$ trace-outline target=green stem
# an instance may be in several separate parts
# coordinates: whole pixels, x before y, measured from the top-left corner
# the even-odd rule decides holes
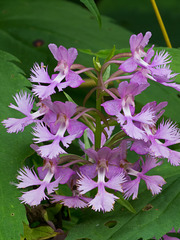
[[[96,94],[96,109],[100,111],[101,113],[101,106],[102,90],[101,88],[103,84],[102,76],[103,72],[102,71],[102,67],[101,69],[97,75],[98,77],[97,87]],[[96,117],[96,122],[95,139],[95,149],[99,149],[101,146],[101,137],[102,129],[101,122],[101,118],[99,114],[97,114]]]
[[[102,130],[101,123],[101,119],[99,115],[97,113],[96,119],[96,123],[95,138],[95,149],[99,149],[101,145],[101,134]],[[101,89],[98,88],[96,91],[96,109],[100,111],[101,111]]]

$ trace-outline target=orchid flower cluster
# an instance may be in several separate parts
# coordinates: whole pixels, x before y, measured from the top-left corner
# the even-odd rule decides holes
[[[27,125],[33,124],[33,143],[31,147],[42,159],[42,165],[36,168],[25,167],[19,170],[17,178],[20,182],[16,184],[17,188],[28,188],[20,198],[21,202],[33,206],[39,205],[44,199],[53,203],[58,202],[70,208],[79,208],[92,207],[93,210],[107,212],[113,210],[114,204],[120,194],[126,199],[137,199],[140,181],[144,181],[148,189],[154,195],[160,193],[165,182],[162,176],[148,174],[150,170],[161,165],[166,158],[171,165],[180,166],[180,153],[168,147],[180,142],[180,131],[175,123],[170,120],[159,120],[162,116],[168,103],[164,102],[158,103],[156,101],[150,102],[143,106],[139,113],[136,109],[135,97],[147,89],[152,81],[180,91],[180,86],[174,82],[174,78],[177,74],[170,69],[171,57],[166,51],[154,52],[154,44],[146,53],[145,49],[152,34],[148,31],[143,37],[142,33],[130,37],[130,52],[115,55],[101,66],[99,62],[94,64],[95,68],[88,68],[82,65],[73,63],[79,54],[75,48],[58,47],[54,44],[49,44],[49,49],[57,61],[53,76],[48,75],[48,68],[43,64],[35,63],[31,71],[32,94],[22,91],[14,96],[16,105],[11,103],[9,107],[21,112],[24,116],[20,119],[14,118],[9,118],[3,121],[8,133],[17,133],[24,130]],[[83,106],[79,106],[68,97],[66,102],[52,101],[52,95],[68,87],[75,88],[79,87],[84,81],[81,76],[82,72],[93,79],[96,85],[86,96],[84,103],[96,92],[96,107],[87,108]],[[83,155],[70,154],[67,149],[74,141],[78,142]],[[111,74],[105,80],[104,75],[107,69],[112,64],[118,65],[118,70]],[[128,151],[134,151],[137,156],[137,161],[128,158]],[[63,186],[68,186],[70,195],[63,194]],[[113,82],[120,83],[117,89],[113,87]],[[38,102],[35,107],[35,98]]]

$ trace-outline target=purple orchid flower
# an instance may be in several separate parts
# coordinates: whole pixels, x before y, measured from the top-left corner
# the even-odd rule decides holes
[[[148,56],[144,57],[144,62],[148,63],[147,64],[146,66],[143,66],[134,73],[132,78],[131,78],[130,82],[132,82],[140,84],[147,84],[147,79],[149,79],[159,83],[163,85],[171,87],[177,90],[178,91],[180,91],[180,85],[173,82],[176,75],[178,75],[179,74],[175,73],[172,74],[172,70],[170,68],[167,64],[171,62],[172,61],[168,53],[164,51],[159,52],[156,52],[156,54],[154,58],[151,63],[151,59],[154,55],[154,51],[153,49],[154,45],[147,51],[147,55]]]
[[[132,72],[136,69],[138,65],[141,66],[147,66],[147,63],[141,59],[143,58],[141,57],[145,57],[146,55],[145,51],[144,53],[144,48],[148,43],[151,36],[152,35],[151,32],[146,32],[144,38],[142,33],[140,33],[137,35],[132,35],[130,38],[130,49],[132,53],[132,57],[123,62],[119,68],[125,72]]]
[[[105,187],[113,190],[122,192],[122,183],[126,182],[125,176],[121,168],[112,164],[117,157],[119,153],[117,150],[112,150],[107,147],[103,147],[97,151],[90,149],[85,150],[86,153],[92,161],[96,161],[90,165],[85,165],[79,168],[81,173],[79,174],[80,178],[77,182],[78,186],[78,191],[82,194],[84,194],[95,188],[98,188],[98,191],[95,197],[90,201],[89,200],[88,206],[92,206],[95,211],[99,211],[101,210],[105,212],[111,211],[115,202],[118,197],[113,194],[106,191]],[[97,182],[92,179],[98,176]],[[107,177],[108,181],[105,180]]]
[[[125,193],[125,195],[124,193],[125,198],[129,198],[132,194],[132,199],[133,199],[137,198],[139,186],[141,179],[145,181],[148,190],[152,190],[151,191],[153,195],[160,193],[162,189],[161,186],[165,184],[166,183],[164,179],[160,176],[156,175],[151,176],[145,175],[148,171],[162,164],[162,162],[157,162],[157,160],[156,159],[151,157],[152,156],[147,156],[145,162],[141,159],[142,164],[141,169],[142,169],[141,172],[134,169],[129,166],[126,170],[127,170],[128,174],[136,177],[136,179],[123,183],[123,189]]]
[[[70,178],[75,172],[71,169],[67,167],[59,166],[58,167],[59,158],[47,159],[49,158],[44,158],[43,161],[44,161],[44,165],[43,167],[39,167],[37,168],[38,174],[38,176],[33,169],[28,169],[30,168],[25,167],[19,171],[19,176],[18,174],[17,179],[21,182],[17,184],[16,183],[17,188],[26,188],[26,187],[39,185],[40,186],[36,189],[25,192],[23,194],[20,198],[21,201],[25,203],[31,205],[29,206],[39,205],[43,199],[49,199],[48,195],[52,193],[57,189],[59,184],[64,184],[68,182]],[[37,146],[35,145],[30,146],[35,150],[37,150]],[[45,194],[45,189],[47,189],[47,194]],[[52,179],[54,176],[55,180],[53,182]]]
[[[52,178],[54,174],[49,170],[45,176],[43,180],[40,180],[33,169],[32,170],[27,167],[24,167],[24,169],[21,169],[17,178],[20,182],[21,183],[16,184],[17,188],[26,188],[26,187],[39,185],[40,186],[36,189],[25,192],[23,192],[23,195],[19,198],[23,204],[24,203],[28,204],[31,206],[39,205],[43,199],[48,199],[48,197],[45,193],[45,189],[47,189],[47,193],[49,194],[56,190],[58,186],[59,182],[60,179],[56,179],[55,181],[51,182]]]
[[[178,152],[167,147],[175,144],[180,143],[180,131],[174,123],[168,120],[165,122],[161,122],[158,129],[155,128],[155,125],[154,127],[146,125],[142,125],[146,134],[145,138],[144,136],[144,141],[142,140],[135,140],[131,147],[131,150],[133,150],[137,153],[143,155],[148,153],[155,157],[162,158],[167,158],[169,162],[173,165],[178,166],[180,165],[180,152]],[[161,141],[163,140],[164,142]]]
[[[20,119],[16,118],[9,118],[6,120],[2,121],[3,125],[7,128],[7,132],[11,133],[16,132],[23,131],[25,126],[26,126],[34,122],[40,122],[40,120],[38,120],[38,118],[43,116],[43,118],[47,115],[49,114],[50,110],[48,106],[45,104],[47,103],[51,104],[51,100],[50,99],[46,99],[46,101],[41,101],[36,105],[40,107],[39,108],[38,111],[31,113],[33,107],[34,101],[32,96],[26,92],[19,92],[21,93],[15,95],[14,97],[15,103],[16,101],[17,106],[11,103],[9,106],[9,107],[14,109],[24,114],[26,117]],[[43,120],[42,118],[41,121]]]
[[[180,131],[174,123],[168,120],[169,121],[163,122],[161,122],[158,129],[157,128],[156,132],[152,132],[152,131],[148,126],[144,126],[144,128],[147,134],[147,140],[150,141],[151,145],[149,147],[149,152],[156,157],[163,158],[167,158],[169,163],[170,162],[173,165],[177,166],[180,165],[180,152],[175,151],[168,148],[168,146],[174,145],[175,144],[180,143]],[[160,140],[164,140],[165,141],[164,143]]]
[[[134,96],[135,96],[142,92],[147,86],[146,84],[140,85],[136,83],[129,83],[126,81],[119,83],[118,91],[121,99],[117,99],[108,101],[102,104],[106,112],[110,115],[114,115],[117,117],[117,121],[122,127],[125,132],[131,137],[137,139],[143,139],[145,134],[143,129],[137,126],[141,123],[148,124],[153,124],[154,122],[154,112],[151,107],[147,108],[148,104],[146,107],[142,108],[141,112],[135,115],[135,107]],[[123,114],[121,114],[121,109],[123,112]]]
[[[78,190],[77,187],[77,180],[80,179],[79,174],[78,176],[79,170],[79,166],[75,165],[74,165],[72,172],[73,170],[74,174],[72,174],[67,183],[67,184],[71,190],[72,194],[71,196],[66,196],[53,194],[51,195],[52,199],[51,201],[52,203],[59,202],[64,205],[70,208],[83,208],[87,207],[90,200],[92,200],[92,199],[82,195]]]
[[[49,44],[49,48],[52,53],[54,57],[58,62],[58,65],[55,67],[54,72],[58,71],[60,73],[56,74],[53,74],[51,78],[48,74],[47,69],[48,68],[45,68],[43,63],[41,63],[41,68],[36,62],[33,69],[31,69],[32,73],[32,74],[29,80],[32,82],[36,82],[40,85],[33,85],[33,91],[35,95],[42,99],[46,98],[52,94],[55,93],[55,87],[57,87],[59,91],[61,91],[68,86],[75,88],[79,86],[84,80],[75,72],[70,69],[78,54],[77,50],[75,48],[71,48],[67,49],[65,47],[61,46],[59,48],[54,44]],[[61,82],[64,80],[65,78],[65,82]],[[43,85],[40,84],[43,83]]]
[[[63,146],[67,148],[72,141],[76,138],[80,138],[87,127],[82,123],[76,120],[70,118],[75,114],[76,110],[76,104],[71,102],[65,102],[65,103],[57,101],[53,103],[51,116],[48,121],[48,127],[42,123],[37,123],[35,127],[33,127],[34,132],[33,134],[36,138],[32,139],[36,142],[34,143],[39,143],[48,141],[52,141],[52,143],[42,146],[38,147],[38,148],[37,152],[43,157],[49,158],[51,159],[55,157],[57,157],[58,154],[62,153],[66,153],[64,149],[58,144],[62,141]],[[67,131],[69,135],[65,136],[66,131]]]

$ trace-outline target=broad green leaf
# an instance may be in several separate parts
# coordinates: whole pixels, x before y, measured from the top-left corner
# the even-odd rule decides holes
[[[102,25],[101,21],[101,17],[98,9],[94,1],[95,0],[80,0],[89,10],[92,14],[96,17],[100,27],[101,27],[101,23]]]
[[[0,156],[0,167],[1,171],[0,178],[0,190],[1,194],[0,201],[0,211],[1,215],[0,222],[0,239],[9,239],[16,240],[20,238],[20,235],[23,231],[23,226],[22,221],[26,221],[26,218],[24,206],[19,202],[20,193],[15,186],[10,183],[17,182],[16,177],[18,169],[23,166],[23,161],[32,153],[32,149],[30,149],[31,138],[32,138],[28,127],[23,133],[13,134],[8,134],[2,124],[0,124],[1,139]],[[19,61],[15,57],[5,52],[0,51],[0,77],[1,81],[0,96],[0,107],[1,111],[0,118],[0,122],[5,119],[9,117],[18,117],[17,111],[9,108],[8,106],[11,102],[14,103],[13,95],[18,92],[22,89],[25,89],[25,86],[29,84],[23,75],[22,70],[13,63]]]
[[[91,13],[87,10],[76,4],[67,1],[59,0],[55,0],[51,1],[47,0],[38,0],[34,1],[30,0],[7,0],[9,1],[2,0],[0,3],[0,48],[11,53],[20,59],[24,71],[29,75],[29,71],[34,62],[44,62],[52,72],[57,63],[48,49],[48,43],[54,43],[58,45],[62,45],[67,48],[72,47],[86,49],[91,49],[94,53],[102,49],[111,49],[115,44],[118,48],[122,47],[124,48],[129,46],[128,40],[131,34],[130,32],[112,22],[108,17],[102,17],[103,25],[101,30],[97,24],[96,19],[92,18]],[[77,62],[87,66],[92,66],[92,58],[81,53],[79,53]]]

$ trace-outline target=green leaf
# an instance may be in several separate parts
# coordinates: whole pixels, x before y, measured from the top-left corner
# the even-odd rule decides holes
[[[109,65],[106,69],[103,75],[103,79],[104,83],[110,76],[111,70],[111,65]]]
[[[81,52],[88,55],[93,56],[99,57],[100,58],[105,59],[105,61],[106,63],[109,59],[110,61],[110,58],[119,53],[124,52],[128,52],[131,50],[129,49],[125,49],[119,50],[121,49],[115,49],[115,44],[113,48],[114,49],[102,49],[96,52],[91,51],[93,50],[87,49],[78,49],[80,53]]]
[[[65,96],[69,102],[72,102],[76,104],[74,100],[71,98],[69,94],[67,94],[64,90],[63,92]]]
[[[0,190],[1,194],[0,201],[0,210],[1,214],[0,223],[0,239],[12,239],[16,240],[20,238],[20,235],[23,231],[23,226],[22,221],[26,221],[26,216],[24,206],[19,202],[20,193],[15,186],[10,183],[17,182],[16,177],[18,169],[23,166],[24,159],[31,155],[33,151],[30,147],[30,144],[32,143],[30,131],[28,127],[23,133],[13,134],[8,134],[2,124],[0,124],[1,139],[0,164],[1,173],[0,176]],[[1,108],[0,122],[5,119],[9,117],[17,117],[18,115],[17,111],[8,107],[11,102],[14,103],[13,95],[18,92],[22,89],[25,89],[25,85],[30,85],[23,75],[22,70],[13,63],[19,61],[15,57],[5,52],[0,51],[0,77],[1,81],[0,96],[0,110]]]
[[[85,130],[83,135],[85,147],[85,149],[87,149],[91,147],[88,136],[87,135],[87,130]]]
[[[93,60],[94,68],[99,72],[101,70],[101,66],[98,56],[94,57],[93,56]]]
[[[26,224],[24,222],[24,235],[23,237],[28,240],[38,240],[36,239],[43,240],[48,239],[56,236],[57,234],[57,232],[53,232],[55,231],[49,226],[42,226],[35,228],[31,228]]]
[[[115,54],[116,46],[115,48],[115,44],[112,49],[105,60],[105,62],[109,61]]]
[[[89,10],[96,18],[98,22],[100,27],[101,27],[102,23],[101,22],[101,17],[98,9],[94,1],[95,0],[80,0]]]
[[[96,19],[92,19],[92,15],[85,9],[78,5],[68,1],[58,0],[48,1],[50,0],[38,0],[34,1],[30,0],[9,0],[7,1],[0,1],[0,17],[1,21],[0,28],[0,49],[7,51],[16,56],[22,63],[22,68],[29,76],[29,72],[35,62],[41,63],[42,61],[46,65],[48,65],[48,69],[52,71],[57,64],[48,48],[48,43],[54,43],[58,45],[62,45],[67,48],[72,47],[86,49],[90,49],[94,52],[104,49],[111,48],[115,45],[118,47],[129,47],[129,43],[128,40],[131,34],[130,32],[115,24],[107,17],[102,16],[103,25],[100,30],[97,24]],[[76,61],[84,65],[92,66],[92,58],[80,52]]]
[[[118,192],[116,194],[117,197],[118,195],[119,199],[117,199],[117,203],[118,202],[123,206],[129,210],[130,212],[135,213],[136,213],[136,211],[133,207],[128,200],[124,199],[122,195]]]

